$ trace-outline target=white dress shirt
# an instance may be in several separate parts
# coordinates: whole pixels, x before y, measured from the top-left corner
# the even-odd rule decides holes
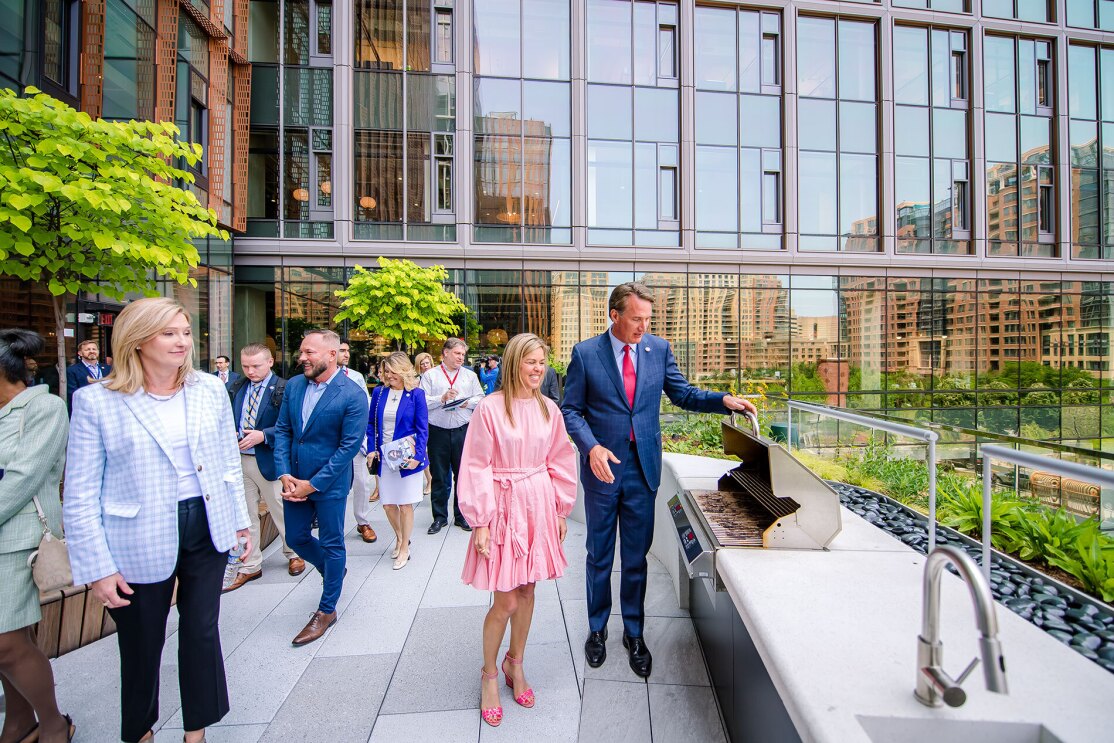
[[[621,341],[609,330],[608,332],[620,378],[623,378],[624,353],[623,348],[629,345],[630,349],[630,356],[636,375],[638,367],[638,352],[639,348],[637,344],[626,344]]]
[[[421,375],[421,389],[426,394],[429,425],[445,429],[454,429],[468,424],[475,406],[485,395],[476,373],[462,365],[455,373],[447,371],[442,363]],[[459,392],[457,399],[468,399],[467,407],[461,405],[445,410],[441,398],[450,388],[450,379],[452,382],[451,387]]]

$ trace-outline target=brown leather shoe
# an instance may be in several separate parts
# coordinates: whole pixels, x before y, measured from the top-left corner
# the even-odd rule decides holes
[[[310,620],[302,631],[293,639],[292,644],[295,646],[302,646],[310,643],[320,638],[326,631],[330,627],[337,622],[337,614],[335,611],[327,614],[320,611],[315,611]]]
[[[373,543],[378,540],[376,533],[370,525],[358,525],[356,529],[365,543]]]
[[[289,558],[288,569],[289,576],[297,576],[303,573],[305,569],[305,564],[304,560],[298,557]]]
[[[241,572],[237,574],[236,578],[228,585],[222,588],[222,593],[230,592],[239,588],[246,584],[247,582],[258,579],[262,576],[262,571],[261,569],[253,573],[245,573]]]

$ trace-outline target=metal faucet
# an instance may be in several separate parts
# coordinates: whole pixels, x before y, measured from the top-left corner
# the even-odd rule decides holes
[[[942,701],[952,707],[960,707],[967,699],[961,685],[979,662],[979,658],[974,658],[957,679],[952,679],[942,668],[943,645],[940,639],[939,619],[941,574],[946,564],[952,563],[966,582],[975,605],[976,619],[980,635],[979,642],[986,687],[989,691],[1008,694],[1004,659],[997,636],[998,632],[994,600],[988,583],[973,559],[960,549],[941,545],[929,554],[926,561],[923,583],[923,606],[921,634],[918,639],[917,678],[915,697],[926,706],[939,707]]]

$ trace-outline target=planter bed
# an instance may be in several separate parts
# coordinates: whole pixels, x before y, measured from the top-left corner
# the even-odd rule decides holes
[[[1024,564],[996,550],[992,550],[991,571],[991,589],[998,602],[1110,672],[1114,672],[1114,608]],[[882,494],[863,488],[833,481],[827,481],[837,492],[843,505],[856,514],[923,554],[928,546],[927,517],[920,513]],[[981,561],[982,544],[950,528],[938,524],[936,534],[937,544],[947,544],[963,549],[977,561]]]

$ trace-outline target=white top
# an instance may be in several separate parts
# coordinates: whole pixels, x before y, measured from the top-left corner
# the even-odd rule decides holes
[[[383,442],[387,443],[394,440],[393,436],[397,414],[403,392],[402,390],[397,390],[389,389],[387,393],[387,398],[384,406],[383,425]]]
[[[485,394],[477,376],[472,370],[462,366],[455,372],[448,372],[442,363],[422,374],[420,383],[422,391],[426,395],[429,425],[447,429],[459,428],[469,422],[476,404],[484,398]],[[462,397],[469,399],[468,403],[444,410],[441,398],[451,387],[459,392],[458,399]]]
[[[638,367],[638,344],[626,344],[621,341],[609,330],[608,334],[611,344],[616,363],[621,379],[623,374],[624,352],[624,347],[630,347],[630,356],[636,375]]]
[[[147,393],[155,402],[154,408],[169,438],[169,446],[173,453],[173,465],[178,476],[178,502],[203,495],[187,437],[186,421],[187,411],[184,387],[172,396],[158,396]]]

